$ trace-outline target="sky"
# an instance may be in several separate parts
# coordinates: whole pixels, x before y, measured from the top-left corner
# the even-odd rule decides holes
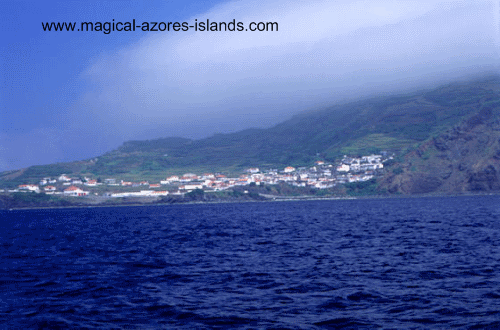
[[[198,139],[217,133],[233,132],[250,127],[269,127],[288,119],[299,112],[375,95],[404,92],[417,88],[428,88],[473,76],[498,72],[500,54],[499,1],[384,0],[292,1],[271,0],[207,1],[184,0],[180,1],[46,1],[0,0],[0,168],[0,172],[34,165],[85,159],[98,156],[119,146],[123,141],[174,136]],[[138,22],[186,22],[193,26],[195,22],[241,22],[246,29],[251,22],[278,22],[278,31],[140,31],[43,31],[43,22],[101,22],[126,22],[134,20]]]

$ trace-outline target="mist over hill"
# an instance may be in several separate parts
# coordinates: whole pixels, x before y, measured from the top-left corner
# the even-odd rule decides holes
[[[317,159],[335,163],[344,155],[360,155],[385,151],[397,155],[397,161],[379,182],[380,188],[396,193],[451,192],[495,190],[500,189],[496,175],[500,171],[498,138],[500,132],[496,126],[500,121],[500,76],[491,76],[477,80],[450,84],[435,89],[416,92],[404,95],[387,96],[334,105],[313,111],[305,112],[269,129],[249,129],[229,134],[218,134],[199,140],[172,137],[150,140],[125,142],[121,147],[95,158],[74,162],[31,167],[17,171],[3,172],[0,177],[5,183],[36,182],[42,177],[59,175],[63,173],[79,176],[89,176],[102,178],[111,176],[126,179],[159,179],[171,174],[181,174],[187,172],[226,172],[237,173],[249,167],[278,168],[285,166],[311,166]]]

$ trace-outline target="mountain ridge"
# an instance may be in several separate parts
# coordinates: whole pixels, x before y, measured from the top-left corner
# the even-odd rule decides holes
[[[267,129],[251,128],[234,133],[218,134],[199,140],[176,137],[139,141],[128,141],[118,148],[95,158],[80,161],[30,167],[19,171],[0,172],[0,181],[13,184],[65,173],[80,176],[106,177],[111,176],[126,179],[142,178],[153,180],[163,178],[170,174],[181,174],[187,172],[240,172],[245,168],[254,167],[309,166],[319,159],[335,163],[344,154],[356,155],[384,151],[396,153],[399,157],[397,163],[379,181],[379,187],[393,193],[409,194],[435,191],[427,184],[425,189],[411,188],[419,186],[418,182],[423,182],[426,172],[424,163],[433,164],[434,154],[444,157],[439,150],[426,159],[416,156],[439,146],[440,139],[458,126],[474,135],[479,133],[471,126],[475,119],[479,124],[490,128],[500,115],[500,76],[490,76],[478,80],[449,84],[433,89],[400,95],[376,97],[305,112],[297,115],[288,120]],[[456,185],[445,189],[442,185],[434,189],[444,193],[469,191],[467,187]],[[478,159],[491,158],[489,153],[475,154]],[[497,163],[490,161],[496,173],[500,173]],[[464,180],[470,179],[457,175],[449,176]],[[496,137],[494,129],[487,133]],[[467,164],[468,168],[474,168],[474,164]],[[497,189],[496,185],[487,189]]]

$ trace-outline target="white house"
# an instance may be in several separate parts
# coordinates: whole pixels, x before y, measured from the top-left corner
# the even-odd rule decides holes
[[[185,190],[190,191],[197,189],[203,189],[203,185],[201,184],[188,184],[179,186],[180,191],[181,190]]]
[[[350,168],[350,166],[346,164],[342,164],[338,166],[337,166],[336,170],[339,172],[349,172]]]
[[[185,173],[180,179],[179,181],[182,182],[190,182],[198,179],[198,176],[196,174],[190,173]]]
[[[54,192],[56,191],[56,187],[54,186],[46,186],[44,189],[45,192]]]
[[[167,178],[167,180],[172,181],[178,181],[180,180],[179,176],[173,175],[174,176],[169,176],[171,177]]]
[[[166,196],[170,193],[167,191],[154,191],[150,194],[153,196]]]
[[[25,184],[23,185],[19,185],[18,188],[20,190],[26,190],[32,192],[39,192],[39,187],[37,185],[29,184]]]
[[[63,182],[71,181],[71,178],[66,175],[67,174],[63,174],[57,179],[60,181],[65,181]]]
[[[86,196],[90,193],[88,191],[84,191],[81,189],[75,186],[70,186],[64,190],[64,195],[67,196],[75,196],[73,197],[82,196]]]

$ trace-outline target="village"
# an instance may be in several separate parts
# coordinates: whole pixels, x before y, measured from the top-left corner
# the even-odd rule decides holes
[[[186,173],[182,176],[172,175],[157,183],[151,183],[147,181],[134,182],[108,178],[101,180],[87,177],[81,178],[73,178],[63,173],[56,178],[42,178],[37,184],[31,183],[21,184],[15,189],[0,189],[3,193],[28,192],[41,193],[77,197],[96,195],[112,198],[127,197],[149,197],[173,195],[183,195],[197,189],[207,192],[213,192],[230,189],[237,186],[258,185],[273,185],[284,183],[300,187],[311,187],[319,189],[326,189],[334,187],[338,184],[367,181],[382,173],[385,162],[393,158],[393,156],[388,157],[384,152],[384,155],[373,155],[358,157],[352,157],[344,156],[341,161],[335,164],[330,164],[323,161],[316,161],[312,167],[296,167],[288,166],[282,169],[270,169],[262,172],[259,168],[249,168],[242,174],[237,177],[228,177],[223,174],[204,173],[200,175],[192,173]]]

